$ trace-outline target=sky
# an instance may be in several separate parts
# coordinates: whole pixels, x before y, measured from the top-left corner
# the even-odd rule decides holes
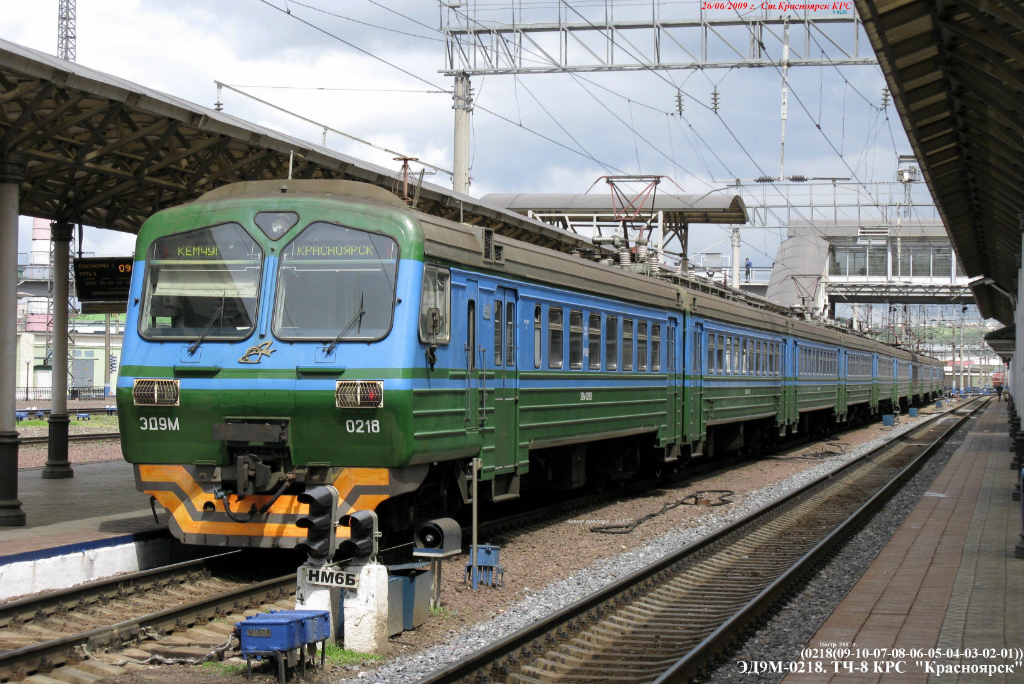
[[[450,170],[452,166],[453,114],[451,96],[452,78],[437,72],[445,66],[445,45],[439,29],[445,15],[434,0],[77,0],[77,62],[208,107],[217,101],[216,81],[241,86],[248,93],[320,123]],[[779,173],[781,72],[776,68],[588,74],[543,74],[473,77],[477,109],[472,119],[472,196],[496,192],[586,192],[602,175],[639,174],[669,175],[687,193],[701,194],[725,187],[727,180]],[[897,155],[911,152],[893,105],[882,107],[883,78],[878,66],[791,67],[786,146],[786,175],[847,178],[861,195],[871,194],[870,182],[894,180]],[[0,38],[55,54],[57,0],[3,1]],[[323,130],[226,89],[220,96],[225,112],[318,143]],[[743,230],[743,254],[759,266],[772,265],[781,231]],[[87,228],[83,250],[101,255],[130,254],[133,236]],[[390,155],[328,132],[327,147],[397,170]],[[553,0],[516,0],[519,21],[550,21],[561,4]],[[511,20],[511,2],[481,0],[470,20],[482,24]],[[696,226],[691,231],[691,252],[713,247],[728,237],[723,227]],[[619,19],[651,13],[651,0],[613,0],[612,5]],[[598,20],[606,0],[573,0],[572,20]],[[662,17],[695,17],[700,3],[661,1]],[[29,219],[21,223],[19,252],[29,251]],[[729,48],[719,40],[709,50],[712,58],[727,57]],[[826,39],[817,35],[809,51],[813,57],[828,47]],[[665,39],[666,58],[682,58],[681,48]],[[751,37],[733,33],[729,41],[744,51]],[[793,28],[794,47],[804,52],[802,28]],[[526,60],[537,60],[540,49],[527,45]],[[676,112],[676,92],[683,92],[684,113]],[[451,179],[439,174],[429,180],[450,187]],[[679,33],[676,37],[690,50],[692,35]],[[870,45],[862,32],[859,50],[870,55]],[[712,110],[713,90],[718,92],[718,112]],[[557,44],[549,41],[540,48],[557,52]],[[735,18],[735,12],[719,12],[720,18]]]

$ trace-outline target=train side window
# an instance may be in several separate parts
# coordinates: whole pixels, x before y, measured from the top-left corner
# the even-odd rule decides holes
[[[420,341],[426,344],[448,344],[450,339],[450,272],[446,269],[431,265],[425,265],[424,270],[419,321],[419,333]]]
[[[764,368],[762,352],[762,341],[757,341],[755,345],[755,371],[756,375],[761,376],[764,374]]]
[[[740,364],[737,370],[739,374],[747,374],[749,369],[749,364],[747,342],[746,338],[740,338],[738,341],[740,345]]]
[[[633,344],[633,321],[630,319],[623,319],[623,332],[622,369],[625,371],[633,371],[633,355],[634,351]]]
[[[716,336],[712,333],[708,333],[708,339],[707,356],[705,372],[707,374],[715,374],[716,370],[715,360],[716,358]]]
[[[661,328],[660,324],[652,324],[651,335],[651,356],[652,354],[651,365],[652,371],[657,372],[661,370]],[[670,358],[669,362],[670,370],[673,364],[671,359],[672,347],[670,339]]]
[[[748,357],[747,368],[747,373],[752,375],[756,374],[756,362],[754,342],[753,340],[748,338],[746,348]]]
[[[542,308],[540,304],[535,305],[534,326],[534,365],[535,369],[540,369],[542,362]]]
[[[731,375],[733,371],[733,338],[730,336],[725,339],[726,344],[725,349],[725,365],[723,371],[725,375]]]
[[[591,312],[589,315],[589,341],[588,339],[589,367],[592,370],[601,370],[601,313]]]
[[[608,316],[606,325],[605,366],[607,370],[613,371],[618,369],[618,317],[612,316]]]
[[[467,342],[465,351],[467,355],[467,370],[471,371],[475,370],[476,352],[475,354],[476,344],[476,324],[475,301],[469,299],[467,309]]]
[[[578,310],[570,310],[569,360],[570,369],[582,369],[583,349],[583,318],[582,311]]]
[[[724,337],[720,333],[717,337],[718,341],[716,374],[725,374],[725,359],[730,358],[725,354]]]
[[[563,366],[563,357],[564,353],[563,342],[563,311],[561,307],[550,306],[548,313],[548,326],[549,330],[548,341],[548,367],[554,369],[561,369]]]
[[[494,363],[495,367],[501,367],[503,358],[503,334],[504,328],[502,324],[502,300],[496,299],[494,303]]]
[[[516,347],[515,338],[515,304],[512,302],[506,302],[506,365],[510,367],[515,366],[515,351]]]
[[[637,327],[637,367],[638,371],[648,371],[648,323],[645,321],[639,321]]]
[[[738,337],[733,337],[732,360],[732,370],[733,374],[737,374],[741,373],[741,363],[740,358],[741,354],[740,345],[742,340]]]

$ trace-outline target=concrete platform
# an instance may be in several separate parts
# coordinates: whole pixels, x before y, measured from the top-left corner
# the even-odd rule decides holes
[[[1024,652],[1024,560],[1013,557],[1021,526],[1021,504],[1010,500],[1017,473],[1011,470],[1005,403],[990,402],[940,475],[849,594],[806,645],[811,649],[845,645],[856,653],[841,659],[853,665],[836,664],[836,657],[808,658],[809,664],[821,663],[822,671],[811,674],[789,674],[783,680],[786,684],[985,682],[1024,682]],[[1010,668],[1011,672],[988,673],[981,667]],[[940,668],[967,667],[967,672],[936,671]],[[881,653],[857,654],[857,649],[882,649]],[[1008,658],[1002,649],[1015,650]]]
[[[19,496],[29,524],[20,528],[0,527],[0,564],[4,556],[61,545],[154,531],[165,526],[155,524],[146,496],[136,490],[132,466],[124,461],[107,461],[95,463],[75,464],[75,478],[48,480],[40,478],[41,469],[19,470]]]
[[[30,525],[18,528],[0,528],[0,601],[39,591],[62,588],[125,572],[130,572],[210,554],[221,549],[214,547],[188,547],[180,544],[167,532],[165,515],[162,510],[159,523],[154,519],[145,495],[136,491],[131,465],[123,461],[75,464],[75,478],[59,480],[43,480],[38,469],[19,470],[19,494]]]

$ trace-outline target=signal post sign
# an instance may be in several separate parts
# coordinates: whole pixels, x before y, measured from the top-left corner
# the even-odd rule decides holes
[[[308,566],[303,567],[306,583],[312,585],[354,590],[358,589],[359,579],[359,573],[341,569],[338,565],[329,565],[316,567]]]

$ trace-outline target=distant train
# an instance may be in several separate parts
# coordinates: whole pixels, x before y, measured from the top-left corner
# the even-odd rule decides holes
[[[135,466],[137,486],[169,511],[171,531],[187,544],[291,548],[306,536],[295,520],[308,509],[295,498],[308,487],[332,483],[341,494],[341,513],[373,508],[386,529],[401,530],[425,519],[455,512],[470,499],[471,458],[481,458],[480,497],[491,502],[516,498],[526,488],[561,491],[620,482],[643,470],[655,474],[686,459],[745,451],[758,453],[787,435],[814,433],[932,399],[943,391],[941,363],[795,317],[766,302],[676,276],[655,278],[495,235],[491,231],[416,212],[382,189],[352,182],[299,180],[239,183],[214,190],[193,203],[158,212],[140,229],[117,395],[124,457]]]

